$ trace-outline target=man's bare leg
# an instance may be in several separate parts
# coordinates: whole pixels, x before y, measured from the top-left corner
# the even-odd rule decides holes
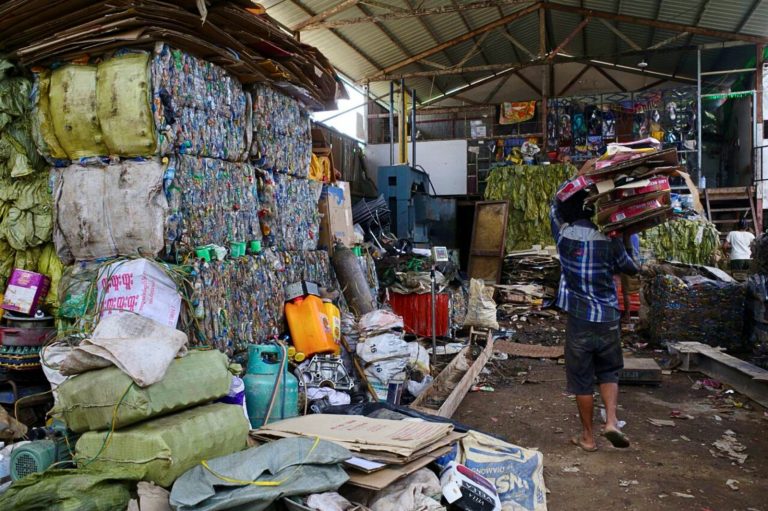
[[[576,400],[582,427],[582,433],[579,442],[580,446],[588,451],[596,447],[592,427],[593,421],[593,407],[594,405],[592,393],[587,395],[576,395]]]
[[[606,431],[611,430],[615,431],[619,430],[617,417],[616,413],[617,409],[618,389],[618,384],[614,383],[603,383],[599,385],[600,392],[606,411],[606,423],[605,427]]]

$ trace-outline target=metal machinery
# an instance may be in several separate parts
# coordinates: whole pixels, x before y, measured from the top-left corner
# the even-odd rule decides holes
[[[71,465],[72,453],[77,437],[72,435],[67,429],[65,425],[59,421],[54,421],[51,426],[42,428],[33,428],[27,436],[33,441],[22,444],[17,448],[13,449],[10,460],[10,471],[12,480],[16,481],[31,474],[45,471],[54,464]]]
[[[431,186],[429,175],[422,170],[404,164],[378,167],[378,189],[387,201],[390,212],[392,232],[399,238],[409,239],[418,244],[428,244],[436,241],[433,227],[446,222],[455,222],[456,210],[456,201],[452,199],[440,198],[430,194]],[[438,240],[449,246],[454,245],[450,241],[443,239]]]

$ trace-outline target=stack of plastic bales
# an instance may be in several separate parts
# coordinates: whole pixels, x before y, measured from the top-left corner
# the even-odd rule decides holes
[[[3,59],[0,63],[0,294],[5,288],[7,280],[14,268],[26,269],[43,273],[51,277],[54,289],[46,299],[49,304],[55,306],[57,302],[55,287],[61,274],[62,266],[55,254],[51,242],[53,224],[51,204],[45,161],[37,152],[34,142],[34,114],[30,100],[33,85],[29,80],[16,74],[15,68]]]
[[[126,478],[149,481],[168,488],[181,474],[206,459],[227,455],[245,449],[249,427],[241,406],[212,402],[228,394],[232,377],[228,370],[227,357],[218,351],[198,351],[173,361],[160,381],[143,388],[115,366],[83,373],[64,382],[58,388],[57,404],[51,413],[65,422],[68,428],[81,435],[75,447],[75,460],[78,466],[121,473]]]

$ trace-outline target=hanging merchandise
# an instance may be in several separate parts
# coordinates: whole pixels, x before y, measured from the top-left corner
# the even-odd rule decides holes
[[[250,137],[250,114],[247,96],[238,80],[216,65],[164,44],[158,44],[155,49],[151,65],[152,72],[153,110],[162,155],[171,155],[177,152],[182,154],[207,157],[233,161],[243,161],[247,155]]]
[[[312,140],[309,113],[300,102],[270,87],[260,84],[255,86],[252,92],[253,98],[253,126],[254,136],[251,155],[258,167],[304,178],[308,176],[312,152]]]
[[[318,211],[318,203],[322,190],[322,183],[272,172],[261,172],[259,183],[259,199],[262,205],[259,214],[264,241],[264,246],[273,247],[278,250],[314,250],[318,247],[320,224],[320,215]]]
[[[285,330],[284,315],[285,287],[289,284],[303,280],[317,283],[322,287],[332,289],[337,287],[335,276],[332,272],[327,252],[321,251],[276,252],[268,248],[257,255],[206,263],[198,261],[191,276],[194,293],[191,300],[194,317],[188,323],[187,331],[192,345],[210,345],[231,354],[245,350],[249,344],[277,335]]]
[[[169,207],[165,228],[166,249],[165,256],[175,261],[180,254],[185,254],[197,247],[213,244],[223,246],[233,243],[245,243],[262,240],[258,216],[260,211],[256,176],[253,167],[246,163],[235,163],[214,159],[181,155],[168,158],[163,181]]]
[[[145,160],[127,160],[107,164],[92,162],[88,165],[74,164],[64,168],[53,168],[52,173],[55,227],[54,237],[59,257],[68,265],[77,260],[87,260],[119,256],[130,256],[141,255],[153,257],[162,250],[164,243],[163,225],[168,207],[165,196],[162,192],[163,178],[163,167],[157,159]]]
[[[536,101],[529,101],[525,102],[505,102],[501,104],[499,124],[504,125],[520,123],[532,119],[535,115],[535,109]]]
[[[566,163],[542,166],[508,166],[494,168],[490,173],[485,193],[485,200],[510,200],[509,218],[507,224],[506,251],[530,249],[534,244],[549,245],[555,243],[552,237],[549,217],[550,203],[561,184],[575,175],[576,168]]]

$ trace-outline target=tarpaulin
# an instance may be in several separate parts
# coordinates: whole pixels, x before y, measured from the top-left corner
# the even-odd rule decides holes
[[[119,256],[143,255],[154,256],[160,252],[164,245],[164,224],[168,208],[163,189],[163,167],[157,159],[141,160],[126,160],[106,165],[93,163],[89,165],[76,164],[51,170],[54,186],[55,222],[54,239],[59,257],[68,264],[74,261]]]
[[[247,242],[262,239],[259,221],[259,201],[256,174],[252,166],[246,163],[234,163],[221,160],[183,155],[169,158],[165,169],[164,184],[169,206],[169,214],[166,220],[166,256],[173,256],[201,245],[214,244],[225,246],[232,242]]]
[[[273,502],[282,497],[313,494],[337,489],[350,478],[339,464],[353,456],[351,452],[335,443],[306,438],[287,438],[226,456],[206,461],[206,466],[198,465],[178,478],[171,491],[171,505],[178,511],[208,511],[230,509],[247,509],[251,511],[261,511],[268,508]]]
[[[93,430],[108,430],[113,424],[116,430],[139,422],[211,401],[227,395],[231,380],[227,356],[217,351],[192,351],[185,357],[174,360],[168,368],[162,380],[154,385],[144,388],[135,385],[130,377],[115,366],[87,372],[69,379],[58,387],[59,398],[52,414],[62,419],[71,430],[78,432]],[[122,403],[115,412],[115,407],[118,402]]]
[[[308,176],[312,152],[312,142],[309,112],[300,102],[276,90],[264,85],[257,85],[252,89],[253,105],[253,128],[254,134],[251,154],[258,166],[265,169],[302,177]]]
[[[39,153],[46,157],[56,160],[66,160],[68,157],[55,135],[54,130],[50,107],[50,97],[51,75],[50,70],[44,69],[35,75],[35,83],[32,92],[33,114],[32,134]]]
[[[320,217],[318,206],[318,201],[322,192],[322,183],[315,181],[272,172],[262,172],[259,184],[259,195],[261,203],[260,216],[262,233],[264,234],[264,245],[273,247],[279,250],[316,250],[319,241]]]
[[[232,161],[242,161],[247,157],[251,134],[251,117],[248,98],[238,80],[216,65],[164,44],[158,44],[154,51],[152,63],[153,113],[159,136],[161,154],[168,155],[176,153],[215,158]]]
[[[168,487],[182,474],[204,460],[234,453],[246,447],[249,425],[240,406],[218,403],[214,403],[145,422],[112,433],[110,441],[105,445],[106,431],[92,431],[82,434],[76,445],[75,461],[80,465],[86,464],[96,470],[122,470],[128,473],[131,479],[152,481],[161,486]]]

